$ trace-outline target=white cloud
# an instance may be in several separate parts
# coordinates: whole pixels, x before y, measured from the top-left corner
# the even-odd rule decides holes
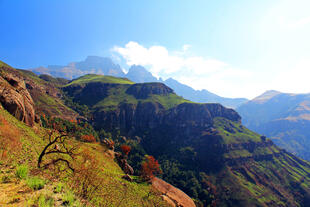
[[[208,74],[219,71],[224,69],[228,64],[215,59],[207,59],[203,57],[197,56],[187,56],[186,52],[188,51],[191,46],[189,45],[184,45],[181,51],[175,51],[172,53],[168,51],[165,47],[156,45],[151,47],[147,48],[141,45],[136,42],[131,41],[124,46],[126,47],[121,47],[115,46],[112,50],[124,58],[129,66],[134,64],[149,67],[151,72],[157,75],[161,76],[166,77],[170,75],[181,71],[186,72],[193,73],[197,75],[203,75]]]
[[[280,16],[278,22],[279,20],[279,23],[283,28],[288,29],[296,29],[301,28],[306,26],[310,26],[310,16],[297,19],[288,19],[283,16]]]
[[[278,88],[280,91],[294,93],[309,93],[310,91],[309,76],[310,78],[310,59],[301,59],[291,66],[284,70],[274,79],[273,84],[271,87],[276,88]]]
[[[170,52],[167,48],[159,45],[152,46],[147,48],[133,41],[127,43],[124,47],[116,46],[112,49],[113,52],[121,56],[129,66],[134,65],[141,65],[147,68],[157,77],[167,78],[171,77],[196,89],[206,89],[219,95],[230,97],[236,97],[253,96],[253,88],[250,87],[251,77],[253,80],[253,74],[248,71],[235,68],[225,62],[212,58],[207,58],[200,56],[189,55],[190,45],[184,45],[180,51],[174,51]]]
[[[182,48],[183,50],[185,52],[192,47],[190,46],[192,45],[186,44],[185,45],[184,44]]]

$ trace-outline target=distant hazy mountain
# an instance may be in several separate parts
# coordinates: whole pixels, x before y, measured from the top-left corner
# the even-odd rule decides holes
[[[148,71],[143,67],[138,65],[135,65],[131,66],[127,74],[125,75],[126,77],[127,78],[137,83],[148,82],[158,82],[158,79],[156,78]]]
[[[163,81],[166,85],[170,87],[178,94],[189,100],[196,102],[203,103],[219,103],[227,107],[231,108],[235,108],[248,101],[247,99],[243,98],[227,98],[219,96],[204,89],[202,90],[196,90],[171,78],[168,79],[164,81]]]
[[[126,77],[131,80],[138,83],[147,82],[157,82],[157,81],[161,82],[165,84],[171,88],[176,92],[176,94],[180,95],[187,99],[195,102],[204,103],[219,103],[227,107],[234,108],[238,107],[239,106],[247,101],[247,99],[243,98],[226,98],[219,96],[204,89],[205,90],[195,90],[189,86],[183,84],[172,78],[170,78],[164,81],[160,79],[155,78],[152,74],[143,67],[141,66],[132,66],[129,70],[125,77]]]
[[[119,65],[114,63],[110,58],[94,56],[88,56],[84,61],[78,62],[74,62],[70,63],[66,66],[55,65],[51,65],[46,68],[47,67],[42,67],[31,69],[29,69],[38,74],[47,74],[51,75],[55,77],[60,77],[70,79],[76,78],[86,74],[98,74],[109,75],[113,76],[122,77],[125,75],[120,66]]]
[[[310,160],[310,94],[295,94],[283,93],[276,91],[268,91],[263,94],[248,102],[242,105],[236,109],[241,116],[243,124],[252,130],[272,138],[275,143],[291,152],[292,152],[306,159]]]

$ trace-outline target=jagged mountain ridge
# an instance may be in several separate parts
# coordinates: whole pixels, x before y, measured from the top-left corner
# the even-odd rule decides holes
[[[69,79],[73,79],[83,75],[92,73],[95,74],[114,75],[112,76],[122,77],[125,75],[121,68],[118,64],[116,64],[109,58],[102,57],[96,56],[88,56],[84,61],[76,62],[69,63],[67,66],[55,65],[50,65],[46,68],[47,67],[41,67],[30,69],[32,71],[38,74],[46,74],[51,75],[55,77],[59,77]]]
[[[309,131],[310,127],[310,94],[295,94],[283,93],[276,91],[267,91],[267,92],[240,106],[237,110],[243,118],[243,123],[251,129],[272,138],[275,143],[293,153],[306,159],[310,160],[310,135]]]
[[[277,147],[268,139],[253,132],[242,126],[240,116],[234,110],[225,108],[219,104],[204,104],[194,103],[177,96],[173,91],[163,84],[157,83],[147,83],[141,84],[125,83],[121,80],[107,81],[105,76],[99,76],[96,82],[88,81],[90,77],[82,77],[65,86],[64,90],[75,102],[88,105],[92,111],[94,127],[103,128],[112,133],[127,137],[129,143],[138,143],[146,153],[155,155],[160,161],[164,172],[163,178],[167,180],[206,205],[216,203],[220,206],[305,206],[309,205],[310,166],[308,162],[302,160]],[[89,101],[89,97],[96,95],[100,97],[94,101]],[[133,155],[132,160],[138,159],[137,155]]]
[[[167,85],[174,90],[177,94],[182,96],[186,99],[196,102],[203,103],[219,103],[227,107],[235,108],[248,100],[244,98],[227,98],[219,96],[206,90],[195,90],[189,86],[183,84],[172,78],[170,78],[164,81],[160,77],[159,79],[155,77],[147,70],[143,66],[137,65],[133,65],[129,68],[128,73],[124,73],[119,65],[114,63],[110,58],[106,58],[94,56],[88,56],[85,61],[69,63],[67,66],[53,66],[34,68],[30,70],[38,74],[47,74],[51,75],[55,77],[59,77],[69,79],[73,79],[86,74],[95,74],[110,75],[120,77],[125,77],[137,83],[150,82],[162,82]]]
[[[227,107],[234,108],[239,106],[248,100],[244,98],[227,98],[219,96],[204,89],[202,90],[196,90],[191,87],[181,83],[176,80],[172,78],[168,78],[167,80],[158,79],[152,75],[149,71],[147,71],[144,67],[140,66],[133,65],[129,69],[128,73],[124,76],[137,83],[150,82],[161,82],[165,84],[174,90],[178,95],[182,96],[186,99],[196,102],[201,103],[219,103]]]

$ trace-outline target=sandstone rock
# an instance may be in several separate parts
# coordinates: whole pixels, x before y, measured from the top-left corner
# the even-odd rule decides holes
[[[18,77],[8,73],[4,73],[0,78],[0,102],[7,111],[13,115],[18,119],[26,123],[27,125],[32,126],[34,125],[35,117],[34,103],[31,96],[27,90],[24,81]]]
[[[168,203],[171,207],[177,207],[173,200],[171,200],[168,196],[164,195],[161,195],[162,199]]]
[[[115,153],[115,156],[117,160],[120,167],[121,167],[125,174],[132,175],[134,174],[134,172],[133,168],[129,165],[127,161],[123,156],[121,153]]]
[[[152,179],[152,187],[154,188],[163,194],[167,197],[172,201],[178,205],[176,205],[174,206],[187,207],[196,207],[196,206],[193,200],[186,194],[184,192],[159,178],[155,177],[156,178]]]

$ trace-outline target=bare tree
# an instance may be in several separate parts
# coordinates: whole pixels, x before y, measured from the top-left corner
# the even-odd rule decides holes
[[[66,165],[70,170],[74,171],[74,169],[71,164],[71,161],[75,159],[75,158],[78,154],[77,153],[78,145],[74,145],[70,143],[69,138],[74,135],[71,133],[66,132],[66,130],[60,126],[53,124],[51,129],[47,129],[47,138],[48,142],[43,149],[39,156],[37,164],[38,168],[46,168],[50,166],[51,165],[56,165],[56,164],[61,162],[66,164]],[[47,156],[48,155],[58,155],[56,156],[50,157],[50,161],[46,163],[42,166],[42,164],[43,158]]]

